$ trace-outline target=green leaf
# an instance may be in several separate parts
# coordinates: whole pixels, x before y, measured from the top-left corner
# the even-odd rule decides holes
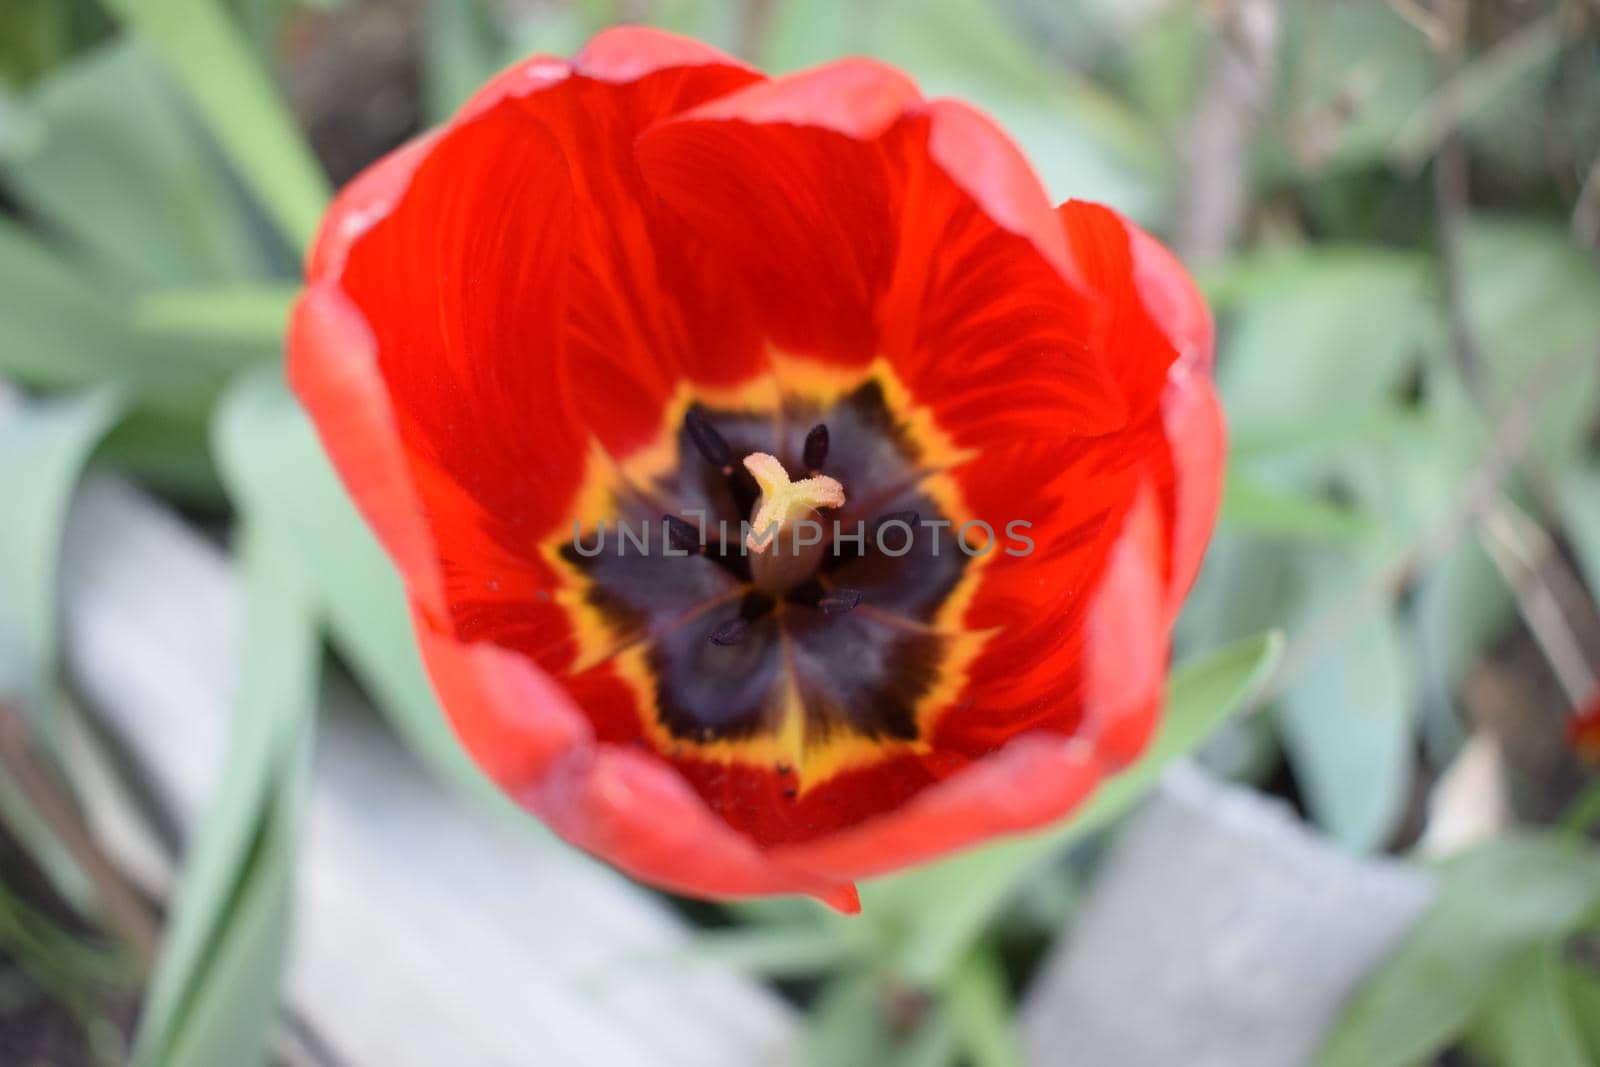
[[[1376,532],[1376,525],[1359,512],[1315,497],[1267,486],[1241,471],[1232,470],[1226,480],[1220,519],[1222,523],[1235,528],[1273,536],[1340,542],[1356,542],[1371,539]]]
[[[287,271],[294,263],[285,255],[271,256],[260,239],[260,219],[248,210],[248,203],[155,56],[137,42],[126,40],[98,49],[54,72],[26,101],[26,113],[38,135],[0,155],[9,189],[35,216],[65,238],[98,275],[122,285],[214,284],[257,276],[277,265]]]
[[[0,343],[0,375],[24,385],[55,389],[94,386],[112,382],[122,384],[129,406],[166,416],[187,418],[192,428],[205,416],[223,381],[239,366],[272,360],[282,348],[280,339],[247,339],[135,329],[129,301],[112,293],[92,272],[38,235],[0,217],[0,319],[7,331]],[[191,451],[202,446],[193,438],[187,443]]]
[[[309,246],[329,196],[328,183],[268,74],[227,11],[215,0],[107,0],[109,8],[133,28],[165,61],[244,182],[252,190],[296,251]]]
[[[1020,1067],[1022,1058],[1012,1026],[1013,1009],[1004,971],[991,950],[975,952],[967,958],[951,977],[943,992],[943,998],[960,1043],[964,1046],[974,1067]]]
[[[773,978],[814,976],[869,962],[877,948],[876,931],[871,925],[826,915],[818,922],[777,926],[753,924],[730,929],[701,932],[684,950],[670,953],[665,959],[676,964],[710,964],[729,969]]]
[[[921,1021],[915,1032],[900,1043],[889,1063],[894,1067],[957,1067],[962,1061],[962,1041],[950,1012],[942,1002]]]
[[[0,696],[23,704],[48,746],[56,742],[54,725],[45,718],[58,637],[56,586],[61,541],[68,504],[85,462],[118,415],[121,403],[112,391],[101,389],[79,395],[4,408],[5,398],[0,394],[0,498],[4,503],[6,519],[0,526]]]
[[[1513,382],[1532,365],[1587,344],[1592,349],[1600,330],[1600,268],[1573,240],[1567,228],[1529,219],[1483,217],[1473,219],[1464,232],[1465,306],[1473,329],[1479,334],[1493,371]]]
[[[1561,468],[1584,450],[1600,390],[1600,292],[1600,266],[1573,241],[1567,228],[1533,220],[1476,218],[1464,231],[1464,306],[1484,353],[1489,387],[1500,402],[1507,403],[1532,373],[1556,360],[1562,360],[1561,387],[1545,400],[1536,425],[1535,450],[1546,462]]]
[[[1277,705],[1276,721],[1289,759],[1312,815],[1334,838],[1354,850],[1376,849],[1389,837],[1403,812],[1411,785],[1413,712],[1417,699],[1417,682],[1404,631],[1392,606],[1384,605],[1367,613],[1301,673]],[[1301,617],[1304,624],[1313,625],[1329,611],[1339,611],[1349,594],[1367,580],[1371,566],[1326,555],[1306,561],[1311,588]]]
[[[16,223],[0,215],[0,319],[5,322],[6,336],[0,344],[0,374],[25,385],[80,386],[97,382],[115,367],[123,328],[120,304],[101,291],[66,259]]]
[[[1551,835],[1513,834],[1452,858],[1438,867],[1438,893],[1434,903],[1408,937],[1352,1000],[1317,1061],[1321,1067],[1405,1067],[1426,1061],[1464,1031],[1512,976],[1520,959],[1571,934],[1600,900],[1600,855],[1582,845]]]
[[[263,1064],[278,1005],[278,987],[286,951],[295,834],[306,775],[316,700],[318,649],[309,599],[299,579],[299,564],[280,534],[247,508],[243,535],[246,605],[241,682],[226,766],[188,850],[176,905],[140,1020],[133,1062],[138,1067],[208,1067],[218,1063]],[[224,459],[231,468],[239,459],[224,443]]]
[[[1510,967],[1504,981],[1476,1029],[1475,1046],[1481,1048],[1490,1062],[1506,1067],[1592,1067],[1569,995],[1558,949],[1553,945],[1544,945],[1528,951]]]
[[[94,946],[30,904],[21,894],[0,882],[0,957],[7,964],[0,976],[9,977],[15,970],[38,990],[64,1007],[85,1031],[110,1027],[109,1021],[100,1017],[107,992],[125,996],[137,987],[137,970],[130,958]],[[104,1054],[97,1062],[119,1062],[124,1052],[118,1039],[97,1050]],[[13,1003],[6,1004],[8,1020],[15,1017]]]
[[[1373,249],[1325,247],[1268,251],[1239,260],[1225,276],[1214,276],[1211,289],[1219,312],[1228,315],[1233,327],[1224,336],[1218,378],[1232,420],[1242,433],[1259,423],[1274,426],[1299,418],[1327,418],[1330,410],[1348,418],[1377,407],[1393,394],[1408,371],[1417,346],[1438,323],[1428,288],[1428,263],[1416,256]]]
[[[1600,1063],[1600,973],[1593,966],[1580,963],[1568,963],[1561,966],[1563,977],[1563,992],[1569,1003],[1571,1013],[1591,1063]]]
[[[0,524],[0,702],[17,705],[26,716],[29,734],[54,771],[61,756],[60,695],[56,682],[59,630],[57,594],[61,544],[72,493],[89,458],[118,417],[123,404],[114,389],[102,388],[25,404],[0,391],[0,499],[5,502],[5,521]],[[95,913],[94,885],[25,792],[8,776],[0,775],[0,822],[24,846],[61,897],[85,915]]]
[[[801,1061],[807,1067],[878,1067],[893,1056],[894,1044],[884,1018],[882,991],[871,977],[863,974],[852,974],[833,980],[824,986],[810,1013]]]
[[[107,435],[99,455],[107,465],[176,502],[212,515],[226,511],[226,501],[207,441],[205,411],[170,413],[158,410],[134,410]]]
[[[1264,680],[1281,654],[1282,640],[1276,633],[1243,640],[1176,669],[1170,681],[1168,702],[1155,739],[1135,763],[1103,784],[1081,810],[1054,828],[1005,840],[910,871],[862,884],[863,916],[884,925],[894,954],[892,964],[908,981],[931,987],[947,976],[1027,880],[1069,843],[1118,819],[1142,797],[1170,762],[1197,749]]]
[[[1431,688],[1428,716],[1424,724],[1432,755],[1441,767],[1465,737],[1454,689],[1474,660],[1509,626],[1514,614],[1514,602],[1503,578],[1476,541],[1466,539],[1422,576],[1413,598],[1412,613],[1417,639],[1417,653],[1424,679]]]
[[[281,349],[298,286],[284,285],[247,285],[185,289],[162,289],[141,294],[133,304],[133,325],[136,330],[159,336],[180,336],[213,342],[220,340],[252,342],[262,351],[277,354]],[[230,351],[220,350],[230,357],[221,366],[230,372],[239,368]]]

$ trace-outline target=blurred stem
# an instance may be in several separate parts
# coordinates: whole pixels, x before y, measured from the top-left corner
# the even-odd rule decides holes
[[[762,60],[766,44],[777,9],[777,0],[746,0],[742,7],[736,51],[739,56],[750,63],[759,64]]]
[[[1452,134],[1442,148],[1434,170],[1434,190],[1446,315],[1454,359],[1470,394],[1481,404],[1487,390],[1485,359],[1473,329],[1467,308],[1464,254],[1462,233],[1469,210],[1470,186],[1468,154],[1459,134]]]
[[[0,763],[95,887],[97,895],[111,926],[125,939],[134,952],[142,970],[149,970],[159,943],[159,926],[143,901],[101,849],[58,782],[34,754],[24,719],[12,706],[0,702]]]
[[[960,1062],[961,1046],[959,1036],[949,1011],[941,1008],[929,1014],[899,1051],[893,1067],[952,1067]]]
[[[1574,708],[1582,708],[1600,673],[1590,666],[1581,643],[1546,575],[1562,561],[1552,537],[1503,494],[1481,520],[1480,533],[1485,550],[1511,590],[1526,624]],[[1581,585],[1573,574],[1566,584],[1581,591]]]
[[[1564,3],[1540,18],[1533,19],[1499,41],[1472,64],[1465,63],[1467,0],[1452,0],[1436,7],[1436,14],[1449,33],[1441,52],[1449,67],[1432,96],[1405,122],[1394,140],[1390,158],[1403,170],[1414,174],[1456,134],[1462,122],[1492,102],[1502,91],[1559,51],[1568,12]]]
[[[829,922],[825,924],[790,928],[750,927],[700,934],[686,950],[665,955],[661,960],[677,966],[694,965],[713,966],[770,977],[808,977],[871,961],[879,946],[875,938],[875,927],[853,922]]]
[[[0,953],[11,960],[34,987],[59,1004],[72,1016],[82,1031],[94,1062],[108,1066],[125,1061],[126,1050],[116,1025],[96,1011],[96,989],[123,990],[130,988],[132,975],[125,956],[111,954],[86,944],[0,883]]]
[[[1587,173],[1573,210],[1572,225],[1574,233],[1581,244],[1592,250],[1600,246],[1600,153],[1597,154]]]
[[[1246,224],[1253,160],[1252,143],[1266,113],[1275,76],[1282,15],[1277,0],[1230,0],[1217,6],[1207,71],[1178,148],[1184,181],[1179,186],[1173,237],[1175,248],[1188,263],[1201,264],[1219,261],[1237,244]]]
[[[1003,967],[993,950],[985,947],[974,951],[952,976],[944,992],[944,1005],[959,1041],[976,1067],[1019,1067],[1023,1060],[1013,1030],[1014,1013]]]

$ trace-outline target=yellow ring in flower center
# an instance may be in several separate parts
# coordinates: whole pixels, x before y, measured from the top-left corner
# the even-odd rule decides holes
[[[969,667],[990,635],[966,630],[962,619],[993,552],[962,558],[958,576],[927,618],[909,618],[878,610],[869,598],[859,609],[866,622],[938,643],[936,662],[919,665],[910,729],[896,733],[858,728],[847,721],[818,722],[813,700],[801,692],[795,658],[807,652],[795,648],[781,618],[787,605],[776,604],[782,662],[769,703],[761,706],[762,727],[734,736],[713,725],[689,731],[669,725],[662,712],[663,678],[651,659],[662,634],[643,634],[620,623],[595,578],[569,551],[574,528],[590,530],[624,512],[627,501],[667,484],[685,462],[680,429],[692,404],[769,421],[775,441],[791,430],[796,414],[827,412],[861,390],[876,391],[894,437],[908,447],[915,472],[915,493],[931,502],[953,531],[973,517],[950,470],[973,457],[955,448],[926,410],[918,409],[885,361],[850,370],[775,355],[772,373],[733,390],[681,389],[668,406],[654,442],[617,464],[594,449],[583,489],[562,532],[543,547],[564,585],[557,595],[572,620],[577,651],[567,672],[610,669],[632,695],[644,737],[659,751],[673,758],[786,769],[801,792],[849,769],[867,766],[899,754],[925,754],[935,721],[959,696]],[[702,562],[658,558],[651,566]]]

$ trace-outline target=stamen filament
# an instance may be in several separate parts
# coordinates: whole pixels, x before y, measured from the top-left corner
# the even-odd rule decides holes
[[[751,530],[746,539],[746,549],[750,553],[752,578],[757,587],[779,596],[813,575],[821,559],[824,543],[818,510],[822,508],[839,508],[846,502],[843,487],[837,480],[822,474],[792,482],[780,461],[770,454],[756,452],[745,457],[744,464],[761,490],[751,521]],[[802,539],[802,522],[816,525],[815,541]]]

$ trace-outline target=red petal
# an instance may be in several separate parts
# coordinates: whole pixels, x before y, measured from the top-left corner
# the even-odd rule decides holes
[[[973,448],[1115,430],[1126,420],[1117,386],[1081,341],[1091,309],[1064,276],[1071,271],[1060,227],[1016,149],[976,113],[950,103],[921,104],[904,76],[879,64],[853,59],[745,89],[655,127],[640,139],[637,153],[649,183],[715,251],[727,277],[738,281],[764,335],[781,353],[860,368],[882,355],[958,444]]]
[[[751,377],[764,358],[740,308],[703,252],[699,238],[658,205],[644,183],[634,158],[634,142],[653,124],[748,84],[758,76],[736,65],[657,68],[625,86],[580,75],[517,101],[515,105],[537,120],[560,145],[570,171],[576,201],[563,387],[586,425],[616,457],[623,457],[654,439],[669,401],[687,375],[725,383]],[[606,75],[646,65],[623,64]],[[580,56],[579,73],[588,69]]]
[[[1221,402],[1212,380],[1214,331],[1210,312],[1194,281],[1170,251],[1132,224],[1128,224],[1133,255],[1133,274],[1146,308],[1177,352],[1162,399],[1162,420],[1170,450],[1174,478],[1169,616],[1176,619],[1183,600],[1196,577],[1216,523],[1226,465],[1226,428]]]
[[[377,161],[340,190],[330,206],[307,256],[306,275],[310,282],[336,280],[343,270],[350,247],[373,226],[391,213],[408,186],[417,167],[432,149],[442,131],[434,131],[416,138]]]
[[[774,855],[785,863],[832,878],[862,878],[918,863],[1001,834],[1034,828],[1053,820],[1083,803],[1102,777],[1093,747],[1084,741],[1047,734],[1032,734],[1013,741],[1000,752],[919,793],[901,807],[822,840],[775,850]]]
[[[1169,647],[1170,622],[1166,616],[1166,536],[1154,488],[1145,488],[1127,518],[1103,579],[1095,592],[1085,625],[1084,717],[1080,730],[1093,740],[1102,763],[1117,769],[1141,753],[1150,735],[1163,698]]]
[[[523,656],[484,642],[463,643],[444,631],[420,612],[414,612],[413,623],[422,657],[437,696],[460,740],[478,766],[510,793],[531,788],[555,762],[573,750],[593,748],[592,731],[582,713],[559,684]]]
[[[1194,280],[1170,250],[1134,224],[1122,219],[1129,236],[1132,258],[1132,274],[1147,313],[1158,324],[1177,353],[1177,363],[1208,373],[1213,365],[1214,333],[1210,311]],[[1064,211],[1071,210],[1072,204],[1062,206]]]
[[[783,124],[831,131],[855,140],[868,141],[879,137],[921,100],[920,92],[907,75],[882,63],[867,58],[848,58],[752,86],[685,113],[675,121],[734,121],[762,125]]]
[[[599,32],[574,58],[572,66],[576,72],[590,78],[616,83],[634,82],[664,69],[709,66],[733,68],[761,78],[760,73],[736,58],[695,39],[661,30],[642,26],[618,26]]]
[[[570,63],[541,56],[507,70],[477,94],[461,114],[474,115],[512,100],[545,125],[564,151],[580,206],[575,241],[565,388],[587,425],[613,454],[623,456],[650,440],[682,373],[709,369],[708,380],[733,381],[761,359],[755,343],[721,299],[722,286],[690,284],[705,272],[674,220],[657,217],[631,158],[634,140],[651,124],[759,79],[761,75],[730,56],[690,39],[644,27],[619,27],[601,33]],[[707,328],[693,332],[685,318],[703,320]]]
[[[1168,616],[1175,620],[1197,575],[1217,521],[1226,466],[1226,433],[1222,406],[1208,373],[1185,366],[1174,367],[1174,376],[1163,398],[1162,419],[1170,447],[1173,476]]]
[[[1135,410],[1139,426],[1158,409],[1159,433],[1163,436],[1160,489],[1167,513],[1171,540],[1169,614],[1174,618],[1200,566],[1219,508],[1226,447],[1222,410],[1210,377],[1213,333],[1209,311],[1191,277],[1171,253],[1143,231],[1104,206],[1073,201],[1060,208],[1064,230],[1091,284],[1110,310],[1097,343]]]
[[[623,85],[641,80],[657,72],[679,68],[709,67],[744,72],[754,79],[762,76],[738,59],[693,39],[648,27],[625,26],[608,29],[596,35],[572,61],[540,54],[512,65],[485,84],[465,104],[453,121],[458,124],[509,99],[523,99],[548,90],[575,74],[594,81]]]
[[[537,548],[566,518],[582,480],[586,441],[559,386],[573,198],[560,150],[545,129],[514,108],[500,108],[453,127],[434,143],[391,210],[348,249],[338,283],[372,326],[378,367],[392,407],[392,420],[442,573],[452,624],[462,636],[473,636],[480,617],[510,603],[551,649],[563,648],[568,620],[549,595],[557,580]],[[361,471],[341,469],[349,480],[361,477]]]
[[[784,893],[806,893],[847,914],[860,911],[855,888],[848,880],[813,874],[781,862],[716,816],[680,775],[652,754],[605,745],[591,752],[576,751],[553,772],[518,797],[566,840],[597,854],[636,877],[679,892],[718,898]]]
[[[571,843],[600,856],[638,878],[681,892],[710,897],[732,897],[780,893],[808,893],[844,912],[860,910],[853,886],[785,867],[774,861],[715,815],[681,777],[653,755],[609,745],[596,745],[587,719],[560,684],[520,655],[486,643],[462,643],[441,632],[419,614],[414,620],[420,648],[436,692],[462,744],[488,775]]]
[[[1044,187],[1017,145],[986,115],[970,105],[956,100],[933,100],[923,110],[933,119],[928,145],[933,158],[956,183],[973,198],[989,217],[1006,229],[1029,240],[1064,279],[1081,286],[1082,277],[1069,252]]]

